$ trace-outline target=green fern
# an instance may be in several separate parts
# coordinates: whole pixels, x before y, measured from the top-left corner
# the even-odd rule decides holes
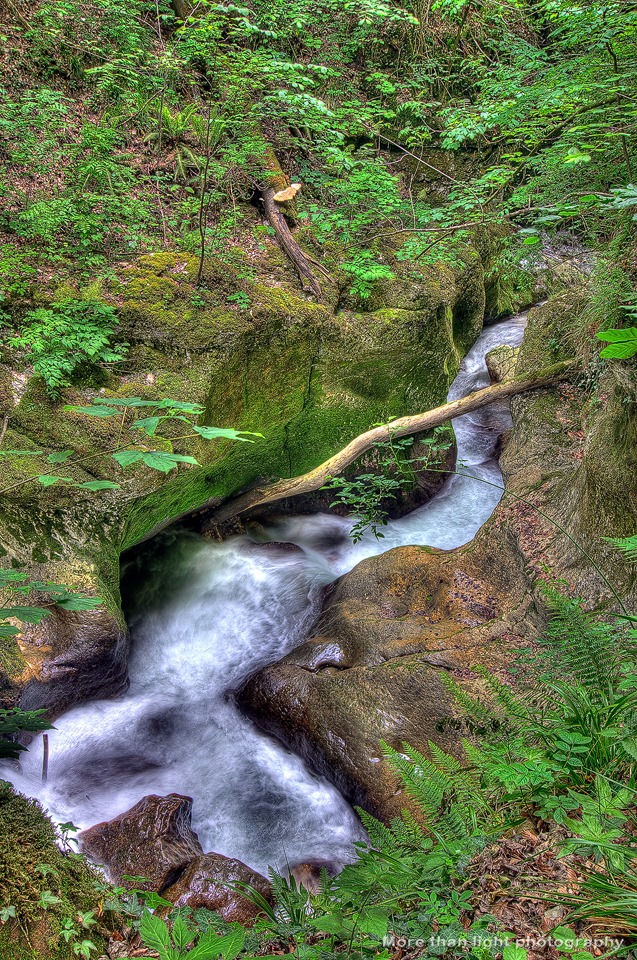
[[[551,615],[551,620],[545,632],[545,645],[549,647],[550,672],[554,672],[555,662],[552,652],[558,654],[558,665],[588,692],[593,700],[603,697],[612,698],[622,676],[622,666],[627,660],[635,661],[637,646],[630,635],[623,635],[615,622],[604,622],[597,619],[595,614],[584,611],[581,606],[582,600],[567,598],[551,585],[542,587]]]
[[[388,828],[370,814],[360,808],[356,809],[366,830],[372,847],[377,850],[395,853],[399,852],[400,844],[393,830]]]
[[[393,769],[400,774],[409,796],[416,800],[435,835],[445,844],[468,839],[477,828],[477,817],[474,803],[480,786],[476,774],[464,768],[457,760],[430,742],[431,761],[409,745],[403,744],[404,753],[400,753],[382,742],[383,750]]]
[[[603,538],[608,542],[621,551],[632,561],[637,562],[637,535],[623,538]]]

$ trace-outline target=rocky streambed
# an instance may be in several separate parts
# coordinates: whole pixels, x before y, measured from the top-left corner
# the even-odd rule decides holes
[[[582,432],[582,402],[577,390],[567,385],[514,399],[515,431],[507,408],[482,410],[456,423],[459,460],[466,464],[427,505],[388,526],[384,541],[368,538],[354,547],[348,537],[350,520],[322,515],[288,519],[261,530],[259,544],[243,535],[218,544],[184,532],[170,532],[126,572],[125,584],[135,600],[128,617],[133,637],[129,691],[115,699],[84,704],[63,715],[52,734],[48,783],[40,784],[40,751],[34,742],[21,771],[7,774],[23,792],[39,796],[54,815],[88,829],[85,849],[115,875],[144,872],[144,854],[127,845],[132,822],[154,850],[166,851],[176,837],[179,857],[157,883],[161,890],[180,885],[180,898],[212,886],[231,862],[262,873],[270,866],[310,871],[323,863],[335,869],[352,856],[352,842],[363,835],[350,803],[356,803],[386,821],[406,805],[397,781],[383,760],[381,740],[399,748],[403,740],[424,751],[430,738],[450,752],[459,751],[459,733],[447,722],[456,710],[440,678],[444,671],[475,690],[475,663],[505,675],[543,621],[535,584],[546,575],[546,565],[593,601],[606,602],[608,590],[567,537],[528,504],[536,503],[591,550],[601,536],[621,532],[622,517],[609,501],[600,517],[600,476],[609,482],[609,462],[597,456],[626,410],[610,386],[602,417]],[[465,359],[453,397],[490,382],[483,355],[498,344],[520,342],[522,318],[487,329]],[[531,337],[526,337],[517,364],[532,365],[556,322],[547,308],[533,312]],[[491,375],[500,376],[512,350],[490,355]],[[626,595],[635,589],[618,567],[615,581]],[[622,474],[613,478],[617,502],[626,503]],[[508,488],[524,500],[502,496],[501,468]],[[155,796],[167,798],[170,816]],[[192,839],[182,847],[181,827]],[[125,867],[114,862],[123,848]]]
[[[128,691],[117,698],[86,703],[62,715],[50,735],[49,776],[45,785],[40,782],[41,751],[34,741],[20,773],[10,775],[21,791],[38,796],[57,818],[84,827],[117,817],[148,795],[186,794],[193,798],[193,826],[205,850],[237,859],[260,872],[302,863],[330,863],[334,870],[353,856],[352,843],[364,834],[348,800],[384,815],[366,784],[368,767],[385,777],[377,736],[421,742],[425,714],[435,721],[451,709],[436,672],[448,663],[441,651],[450,633],[448,624],[426,630],[405,624],[398,637],[391,624],[407,606],[394,603],[392,587],[381,585],[384,608],[379,619],[381,650],[374,650],[373,629],[343,644],[334,614],[358,581],[356,570],[368,570],[375,584],[374,564],[391,563],[392,546],[424,543],[439,549],[468,542],[492,511],[503,491],[496,456],[499,435],[512,424],[506,404],[460,418],[455,424],[462,475],[452,477],[427,505],[388,525],[380,541],[370,534],[355,546],[348,537],[351,520],[324,514],[289,519],[261,530],[261,544],[244,535],[216,543],[183,531],[167,533],[125,570],[125,587],[135,600],[128,617],[132,635]],[[520,343],[526,317],[521,316],[487,329],[466,357],[449,395],[453,399],[490,382],[484,357],[495,346]],[[426,678],[387,690],[383,677],[365,671],[407,653],[421,653],[429,640],[432,647]],[[408,577],[410,592],[423,588],[423,616],[434,625],[440,618],[441,586]],[[360,759],[352,764],[346,737],[336,733],[339,715],[349,725]],[[107,840],[89,849],[96,859],[107,863]],[[263,734],[238,711],[237,704],[277,740]],[[324,737],[340,747],[320,760]],[[297,706],[308,716],[307,727],[299,737]],[[145,873],[143,865],[130,863],[118,873]],[[393,715],[403,726],[392,733],[386,723]],[[484,596],[481,610],[496,613],[490,598]],[[280,726],[281,711],[291,724],[289,731]],[[109,832],[113,846],[120,831],[116,825]],[[291,680],[281,686],[281,671]]]

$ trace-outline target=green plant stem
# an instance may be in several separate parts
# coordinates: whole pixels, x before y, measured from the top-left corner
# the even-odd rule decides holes
[[[69,461],[65,466],[72,467],[102,456],[106,456],[131,447],[135,448],[139,446],[142,441],[131,441],[126,444],[120,445],[119,441],[121,437],[121,425],[118,439],[117,446],[108,450],[82,458],[78,460]],[[48,473],[39,473],[28,477],[0,490],[0,494],[3,494],[28,483],[36,480],[42,476],[51,476],[54,472],[49,469]],[[171,444],[182,440],[194,438],[200,436],[198,433],[193,433],[174,438],[158,438],[169,440]]]

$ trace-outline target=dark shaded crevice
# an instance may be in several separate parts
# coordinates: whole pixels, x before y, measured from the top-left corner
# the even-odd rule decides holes
[[[314,368],[319,358],[321,345],[321,338],[319,333],[314,351],[309,362],[309,369],[307,381],[307,385],[300,413],[303,413],[310,403],[311,399],[312,383]]]

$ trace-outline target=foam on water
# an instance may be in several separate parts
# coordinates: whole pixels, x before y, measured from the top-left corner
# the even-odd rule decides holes
[[[351,521],[327,515],[293,518],[278,525],[269,536],[297,547],[253,543],[245,535],[216,544],[188,534],[167,534],[145,571],[129,570],[128,582],[139,576],[137,609],[130,619],[133,642],[130,664],[130,690],[120,698],[86,704],[67,712],[50,732],[49,779],[40,783],[42,749],[35,739],[18,770],[6,764],[1,773],[27,795],[37,796],[59,822],[71,820],[81,829],[125,811],[145,795],[176,792],[193,796],[193,825],[205,850],[236,857],[259,871],[314,859],[343,863],[353,858],[352,842],[365,836],[356,815],[334,787],[311,774],[300,759],[260,732],[240,715],[227,694],[247,676],[295,647],[320,609],[323,587],[365,558],[404,544],[424,544],[449,549],[468,542],[493,511],[501,495],[501,475],[494,455],[498,434],[512,426],[507,403],[478,410],[454,421],[459,456],[469,472],[499,486],[492,487],[465,476],[452,476],[431,502],[384,528],[385,539],[378,541],[370,534],[355,546],[348,538]],[[498,344],[519,344],[523,334],[525,315],[486,329],[463,362],[461,371],[451,388],[448,399],[455,399],[490,383],[483,355]]]

